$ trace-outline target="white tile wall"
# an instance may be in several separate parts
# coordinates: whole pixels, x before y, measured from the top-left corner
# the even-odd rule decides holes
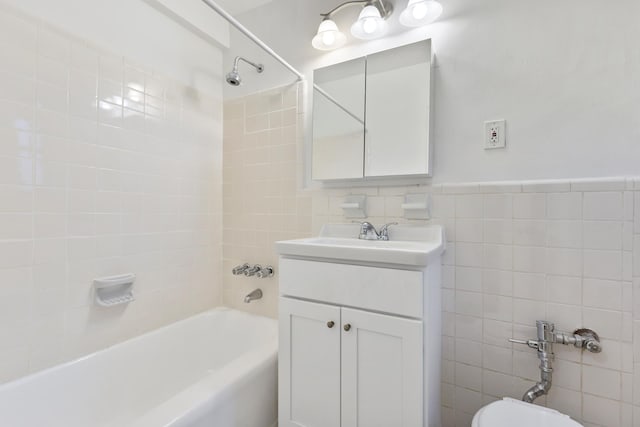
[[[311,232],[311,195],[300,189],[298,172],[302,169],[297,150],[298,86],[293,85],[275,89],[226,102],[224,108],[224,299],[225,305],[273,317],[277,317],[277,272],[278,258],[274,248],[274,241],[310,236]],[[232,267],[245,263],[276,266],[276,277],[267,279],[231,275]],[[261,288],[264,294],[263,298],[250,304],[243,304],[244,296],[256,288]]]
[[[220,272],[222,119],[220,94],[204,94],[168,78],[144,66],[0,7],[0,216],[0,382],[91,352],[215,305],[221,302]],[[91,289],[93,277],[131,272],[139,275],[135,288],[136,301],[124,308],[100,309],[93,304]]]
[[[455,196],[455,211],[433,209],[439,215],[433,221],[449,224],[449,247],[455,251],[455,257],[444,261],[453,278],[443,286],[454,289],[453,302],[445,300],[451,297],[445,293],[443,340],[456,342],[453,351],[445,352],[443,365],[452,367],[443,371],[443,390],[453,387],[456,391],[452,399],[444,401],[445,425],[464,426],[480,406],[503,396],[519,397],[539,376],[534,352],[506,342],[509,337],[531,338],[535,336],[535,320],[544,318],[555,322],[558,328],[569,331],[582,326],[595,329],[602,338],[605,350],[600,355],[584,354],[568,348],[558,348],[553,392],[539,402],[558,409],[591,426],[635,426],[631,398],[640,391],[637,369],[640,352],[634,338],[632,320],[640,315],[624,298],[633,298],[632,274],[628,259],[633,256],[632,225],[629,219],[635,216],[630,201],[634,196],[623,179],[613,180],[546,183],[523,183],[523,193],[514,185],[506,192],[475,194],[474,186],[467,186],[468,195],[458,186]],[[462,378],[469,370],[468,366],[482,368],[481,382],[472,384]],[[444,185],[443,192],[433,198],[450,197]],[[482,361],[477,358],[478,344],[482,346]],[[457,328],[445,327],[453,318]],[[481,394],[481,399],[470,396],[469,391]],[[476,284],[481,276],[484,280],[482,289]],[[464,324],[456,319],[464,315]]]

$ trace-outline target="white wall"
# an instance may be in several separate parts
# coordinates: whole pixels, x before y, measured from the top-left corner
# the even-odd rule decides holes
[[[136,60],[177,79],[184,83],[209,92],[218,92],[221,77],[220,60],[220,46],[212,45],[213,38],[219,38],[222,47],[228,42],[228,25],[219,16],[197,0],[190,0],[182,6],[182,12],[189,18],[197,11],[201,11],[202,18],[194,24],[203,28],[211,26],[218,28],[215,32],[211,31],[206,39],[179,25],[175,21],[152,6],[157,0],[55,0],[0,0],[0,4],[5,4],[64,29],[78,37],[89,40],[102,47]],[[164,0],[166,4],[178,10],[175,2]]]
[[[278,273],[274,241],[317,235],[322,224],[349,222],[340,206],[347,195],[367,193],[367,220],[377,225],[390,222],[423,223],[419,220],[405,220],[401,207],[405,194],[429,193],[433,203],[431,223],[441,224],[446,228],[447,250],[443,259],[443,336],[442,383],[443,427],[470,427],[472,416],[481,406],[506,396],[517,399],[540,378],[535,350],[507,342],[510,337],[535,338],[535,321],[542,318],[555,323],[558,330],[571,331],[580,327],[592,328],[600,335],[604,349],[601,354],[582,353],[573,347],[557,345],[551,393],[535,402],[561,411],[591,427],[632,427],[640,425],[640,187],[640,177],[591,180],[517,181],[498,183],[357,188],[303,191],[295,185],[300,166],[296,156],[295,118],[301,124],[303,116],[289,86],[225,102],[224,173],[224,303],[247,311],[277,317]],[[275,277],[266,280],[233,276],[230,269],[245,262],[276,265]],[[241,298],[258,286],[264,291],[264,298],[246,305]]]
[[[293,65],[306,72],[318,66],[419,38],[432,37],[436,57],[435,86],[434,182],[453,182],[522,179],[584,177],[636,174],[640,172],[640,119],[637,114],[640,107],[640,28],[637,24],[640,2],[628,0],[603,3],[595,0],[540,1],[534,4],[501,0],[487,0],[482,2],[442,0],[445,11],[440,20],[430,27],[325,54],[312,50],[310,43],[319,22],[318,13],[334,7],[334,2],[278,0],[266,6],[240,15],[239,19]],[[293,77],[280,66],[265,59],[268,72],[258,78],[251,76],[244,88],[225,88],[225,97],[230,98],[292,81]],[[507,150],[483,151],[483,121],[497,118],[507,119]],[[260,60],[266,57],[252,43],[232,32],[230,56],[241,54]],[[396,2],[399,10],[405,2]]]

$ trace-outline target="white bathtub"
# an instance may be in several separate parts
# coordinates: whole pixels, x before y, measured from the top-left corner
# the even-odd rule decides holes
[[[217,308],[77,360],[0,386],[0,427],[165,427],[271,427],[277,424],[277,321],[225,308]]]

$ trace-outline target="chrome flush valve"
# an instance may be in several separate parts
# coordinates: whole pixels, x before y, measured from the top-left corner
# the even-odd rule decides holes
[[[548,393],[552,384],[552,376],[553,370],[552,363],[554,359],[554,344],[572,345],[577,348],[586,350],[593,353],[599,353],[603,350],[597,333],[589,329],[577,329],[572,333],[556,332],[554,323],[546,321],[536,320],[537,334],[537,339],[533,340],[526,340],[508,339],[513,343],[526,345],[529,347],[537,350],[537,354],[540,361],[541,380],[528,390],[521,400],[531,403],[537,398]]]

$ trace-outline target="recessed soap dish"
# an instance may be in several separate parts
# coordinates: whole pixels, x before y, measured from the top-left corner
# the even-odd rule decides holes
[[[135,274],[125,274],[123,275],[112,276],[94,279],[95,299],[97,304],[104,307],[111,307],[117,305],[128,303],[134,300],[132,289],[136,278]]]

